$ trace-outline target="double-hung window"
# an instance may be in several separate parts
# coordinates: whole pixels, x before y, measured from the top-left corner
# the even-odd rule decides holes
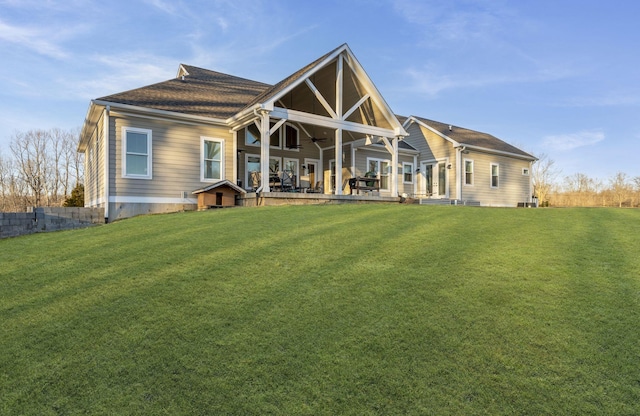
[[[413,182],[413,164],[411,163],[405,163],[407,162],[403,163],[403,183],[408,184],[412,184]]]
[[[145,179],[152,179],[152,130],[127,127],[122,127],[122,135],[123,157],[122,176],[126,178]]]
[[[471,160],[464,160],[464,166],[465,170],[464,175],[465,173],[464,180],[464,184],[467,185],[473,185],[473,173],[474,169],[473,166],[473,161]]]
[[[368,158],[367,159],[368,172],[364,175],[374,177],[380,179],[380,190],[390,190],[390,173],[391,165],[389,160]]]
[[[201,147],[202,151],[201,170],[201,182],[212,182],[222,180],[224,177],[224,141],[220,139],[202,137]]]
[[[491,187],[494,188],[498,188],[499,186],[499,165],[492,162],[491,167]]]

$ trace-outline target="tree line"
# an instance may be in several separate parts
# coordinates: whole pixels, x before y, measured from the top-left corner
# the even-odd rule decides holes
[[[77,152],[80,134],[79,129],[67,130],[54,128],[47,130],[36,129],[23,132],[16,132],[11,138],[8,152],[0,150],[0,212],[23,212],[32,206],[62,206],[66,200],[70,197],[73,190],[82,186],[84,170],[83,163],[83,156]]]
[[[9,153],[3,153],[0,148],[0,212],[23,212],[32,206],[61,206],[68,200],[72,200],[81,205],[84,168],[82,155],[77,152],[80,135],[79,129],[67,130],[54,128],[47,130],[38,129],[15,133],[10,140]],[[605,180],[590,177],[585,174],[579,173],[562,177],[553,160],[547,154],[542,154],[533,166],[531,171],[534,194],[540,206],[595,206],[640,207],[640,177],[630,177],[624,173],[620,172]]]
[[[555,166],[554,160],[544,153],[532,167],[532,181],[534,189],[534,194],[538,199],[539,206],[560,206],[567,207],[571,206],[590,207],[640,207],[640,176],[632,177],[623,172],[619,172],[606,179],[593,178],[583,173],[577,173],[563,177],[560,170]]]

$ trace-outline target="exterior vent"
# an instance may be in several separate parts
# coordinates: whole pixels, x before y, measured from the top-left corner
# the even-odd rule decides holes
[[[182,191],[181,196],[182,199],[187,199],[188,195],[187,191]]]

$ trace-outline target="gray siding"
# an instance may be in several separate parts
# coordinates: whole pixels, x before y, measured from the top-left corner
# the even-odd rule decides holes
[[[233,176],[234,162],[233,136],[226,127],[216,127],[188,124],[127,116],[113,115],[110,119],[110,186],[110,197],[168,198],[178,200],[182,199],[182,193],[187,191],[187,198],[193,199],[192,191],[201,188],[208,183],[201,181],[201,136],[210,137],[224,140],[225,159],[224,164],[224,179],[234,180]],[[152,130],[152,179],[141,179],[123,178],[123,170],[122,127],[131,127]]]
[[[456,194],[457,183],[456,166],[456,152],[451,142],[416,123],[413,123],[406,129],[409,134],[404,140],[420,152],[416,169],[420,168],[422,162],[439,161],[446,161],[453,167],[447,170],[448,193],[450,198],[454,198]],[[418,194],[424,194],[426,187],[424,177],[424,171],[422,170],[416,177]]]
[[[105,151],[104,128],[104,115],[101,115],[97,122],[87,145],[85,153],[85,205],[91,207],[104,207],[105,201],[101,200],[105,198],[104,187],[104,157]]]
[[[464,155],[464,159],[473,160],[474,166],[473,185],[462,185],[462,199],[478,201],[484,206],[495,206],[516,207],[519,202],[528,202],[530,197],[530,176],[522,175],[522,168],[530,168],[530,162],[509,157],[471,151],[469,154]],[[499,183],[497,188],[491,188],[491,163],[499,164]]]
[[[530,162],[523,159],[470,150],[466,154],[462,154],[460,163],[461,177],[464,178],[464,159],[473,160],[474,164],[474,174],[473,185],[461,185],[461,200],[479,201],[483,206],[504,206],[515,207],[520,202],[528,202],[530,197],[530,177],[522,174],[523,168],[530,168]],[[446,160],[451,165],[451,169],[447,169],[448,189],[450,198],[456,198],[456,189],[460,182],[457,173],[457,153],[451,142],[414,122],[407,129],[409,136],[403,139],[420,152],[417,169],[421,167],[421,162]],[[499,186],[495,188],[491,187],[491,163],[499,164]],[[424,192],[424,171],[417,175],[418,193]]]

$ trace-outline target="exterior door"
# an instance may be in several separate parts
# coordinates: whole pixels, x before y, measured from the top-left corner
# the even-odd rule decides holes
[[[319,161],[317,160],[305,159],[306,171],[306,176],[305,180],[309,182],[300,186],[305,187],[305,186],[311,190],[317,190],[321,184],[317,183],[321,180],[319,169]]]
[[[447,181],[446,162],[422,162],[422,191],[427,197],[436,198],[443,198],[447,197]]]

